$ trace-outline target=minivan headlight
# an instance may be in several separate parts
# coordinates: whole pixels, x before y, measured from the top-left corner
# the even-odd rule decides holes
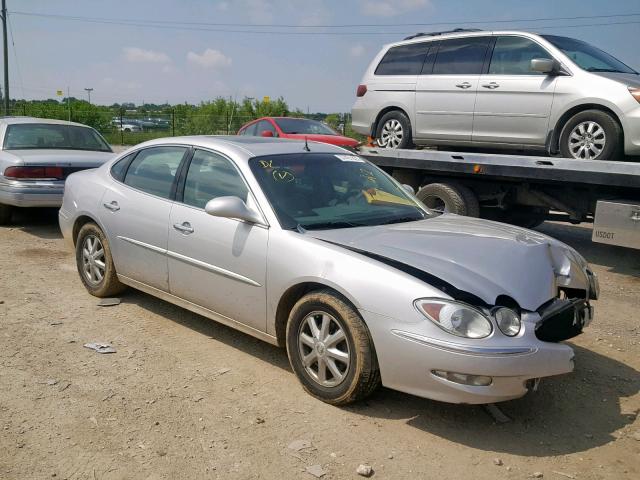
[[[449,333],[461,337],[476,339],[484,338],[490,335],[493,330],[492,324],[488,317],[481,311],[471,306],[461,303],[447,300],[429,299],[419,299],[414,302],[417,310],[438,326]]]

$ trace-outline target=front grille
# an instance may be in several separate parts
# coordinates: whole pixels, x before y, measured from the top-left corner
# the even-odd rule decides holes
[[[536,326],[535,334],[539,340],[551,342],[558,342],[572,338],[582,333],[583,328],[588,318],[590,307],[587,301],[583,299],[557,299],[538,310],[541,319]]]

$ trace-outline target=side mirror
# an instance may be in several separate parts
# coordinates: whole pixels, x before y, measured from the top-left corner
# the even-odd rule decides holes
[[[268,130],[263,130],[260,135],[261,137],[265,137],[269,138],[274,136],[272,131]]]
[[[402,184],[402,186],[406,192],[410,193],[411,195],[415,195],[415,189],[410,185],[406,184]]]
[[[559,64],[556,60],[552,59],[544,58],[535,58],[531,60],[530,68],[533,71],[546,74],[552,74],[556,73],[559,69]]]
[[[205,205],[205,212],[210,215],[219,217],[236,219],[256,224],[264,224],[264,221],[259,213],[249,208],[241,198],[234,196],[225,196],[223,197],[218,197],[211,200]]]

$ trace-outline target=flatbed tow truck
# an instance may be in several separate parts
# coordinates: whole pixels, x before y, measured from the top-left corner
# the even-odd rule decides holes
[[[432,209],[453,213],[490,219],[532,228],[547,220],[565,221],[573,223],[594,222],[592,240],[596,242],[640,249],[640,163],[497,154],[448,152],[432,150],[381,149],[370,147],[362,147],[359,154],[392,175],[398,181],[413,188],[417,197]]]

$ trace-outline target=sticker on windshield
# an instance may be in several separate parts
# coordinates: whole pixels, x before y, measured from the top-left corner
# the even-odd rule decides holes
[[[363,163],[366,161],[360,157],[353,155],[335,155],[335,157],[342,161],[349,162],[356,162]]]

